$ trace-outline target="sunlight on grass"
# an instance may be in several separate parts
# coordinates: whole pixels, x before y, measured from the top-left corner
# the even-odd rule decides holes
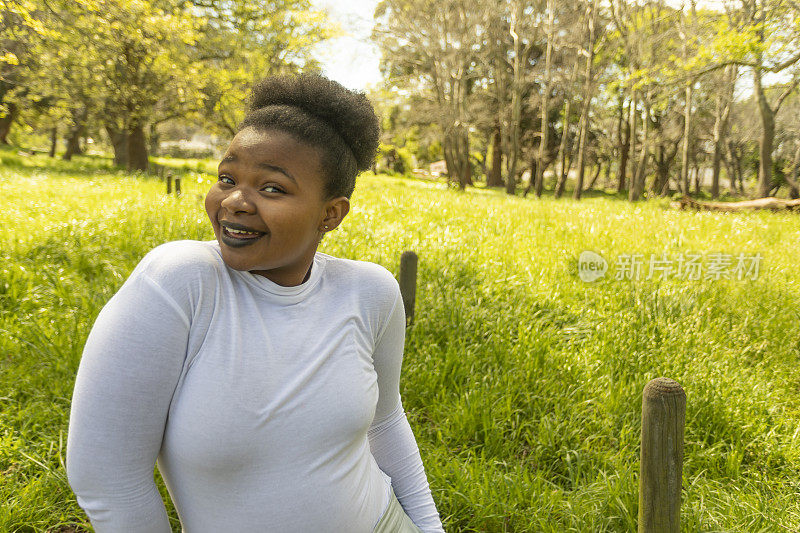
[[[636,525],[641,391],[648,380],[663,375],[678,380],[687,391],[687,404],[682,518],[684,531],[776,531],[800,528],[800,273],[796,266],[800,216],[770,213],[723,214],[677,212],[661,201],[634,204],[601,197],[575,201],[510,197],[499,191],[454,191],[432,182],[366,175],[360,178],[346,222],[322,241],[321,252],[383,264],[396,274],[402,250],[415,250],[420,260],[415,323],[408,331],[402,388],[404,405],[419,443],[436,502],[448,531],[632,531]],[[87,160],[49,169],[3,152],[0,170],[0,256],[0,366],[0,531],[41,531],[67,524],[89,527],[65,481],[63,462],[70,397],[83,343],[97,313],[147,251],[168,240],[214,238],[201,202],[210,180],[194,164],[174,163],[184,173],[183,198],[166,197],[158,179],[128,176]],[[761,253],[761,270],[756,280],[602,280],[586,284],[577,277],[577,258],[583,250],[596,251],[610,262],[622,253]]]

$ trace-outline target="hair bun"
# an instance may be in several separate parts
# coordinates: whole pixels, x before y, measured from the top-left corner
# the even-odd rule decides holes
[[[320,74],[304,73],[293,76],[271,76],[256,84],[253,89],[250,104],[250,112],[273,105],[287,105],[297,107],[329,124],[349,147],[354,155],[359,171],[371,168],[377,150],[380,132],[378,120],[371,104],[364,93],[350,90]]]

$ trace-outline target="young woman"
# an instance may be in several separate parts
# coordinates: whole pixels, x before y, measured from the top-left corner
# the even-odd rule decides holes
[[[86,342],[74,389],[67,445],[67,478],[97,532],[170,532],[164,505],[153,478],[156,461],[186,533],[219,532],[443,532],[416,443],[398,393],[406,321],[398,285],[389,271],[372,263],[342,259],[316,251],[321,238],[345,219],[357,173],[371,167],[380,134],[375,114],[366,97],[318,75],[268,78],[254,88],[251,108],[219,166],[219,177],[204,202],[217,241],[177,241],[152,249],[101,312]]]

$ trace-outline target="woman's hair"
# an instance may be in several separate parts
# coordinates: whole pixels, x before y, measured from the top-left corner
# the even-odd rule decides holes
[[[338,83],[318,74],[305,74],[294,76],[271,76],[256,84],[253,88],[248,112],[238,130],[252,126],[261,130],[276,129],[290,134],[299,140],[320,149],[322,167],[327,176],[324,192],[326,199],[342,196],[350,198],[355,186],[355,179],[358,173],[371,168],[377,149],[380,130],[378,120],[371,104],[364,94],[346,89]]]

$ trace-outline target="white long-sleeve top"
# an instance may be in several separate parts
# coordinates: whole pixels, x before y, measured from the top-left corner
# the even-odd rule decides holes
[[[67,446],[67,474],[71,486],[97,532],[154,533],[170,531],[164,505],[154,481],[154,465],[158,466],[186,533],[229,531],[324,532],[370,533],[387,507],[390,483],[410,519],[425,532],[443,532],[427,481],[418,448],[400,401],[399,382],[405,333],[405,317],[398,284],[390,272],[377,264],[338,258],[317,251],[308,281],[288,288],[260,276],[226,267],[216,242],[180,241],[158,246],[143,259],[120,290],[101,311],[86,343],[74,387]]]

